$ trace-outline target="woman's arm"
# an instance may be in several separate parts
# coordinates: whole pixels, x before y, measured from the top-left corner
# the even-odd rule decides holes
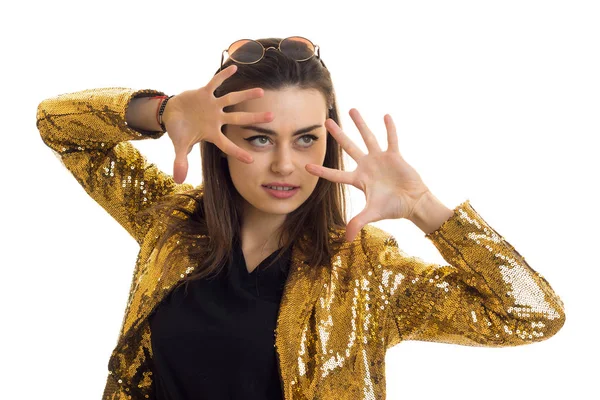
[[[37,107],[37,126],[44,143],[51,148],[88,194],[99,204],[140,243],[147,228],[140,226],[135,220],[136,214],[168,194],[194,189],[191,184],[176,184],[171,176],[158,169],[154,164],[147,162],[145,158],[129,141],[134,140],[156,139],[164,135],[157,123],[152,122],[153,101],[145,99],[135,99],[136,96],[164,95],[164,93],[151,89],[137,91],[126,88],[100,88],[59,95],[42,101]]]
[[[425,235],[438,249],[449,265],[436,265],[408,255],[399,248],[395,239],[389,235],[374,246],[381,269],[375,268],[379,275],[381,291],[387,296],[388,310],[385,332],[388,349],[403,340],[413,340],[452,343],[461,345],[494,347],[517,346],[545,340],[557,333],[565,323],[565,311],[563,302],[543,277],[529,266],[523,257],[501,236],[484,221],[467,200],[453,210],[453,215],[434,231]]]
[[[131,99],[129,106],[127,107],[126,118],[127,123],[132,129],[152,131],[163,131],[157,120],[156,113],[157,108],[162,100],[160,99],[155,99],[151,97],[140,97]]]

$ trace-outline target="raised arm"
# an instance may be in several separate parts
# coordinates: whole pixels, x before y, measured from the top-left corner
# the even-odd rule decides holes
[[[543,277],[529,266],[518,252],[481,218],[467,200],[454,209],[454,214],[438,229],[424,236],[433,242],[449,265],[439,265],[425,262],[417,257],[411,257],[402,251],[392,236],[385,237],[384,231],[374,227],[375,236],[382,235],[373,248],[381,268],[377,268],[380,288],[389,303],[385,330],[387,349],[404,340],[440,342],[471,346],[501,347],[522,345],[545,340],[557,333],[565,323],[565,311],[563,302]]]
[[[137,213],[169,194],[193,189],[192,185],[175,183],[172,176],[159,170],[154,164],[147,162],[144,156],[128,141],[133,140],[156,139],[162,136],[165,132],[146,130],[160,127],[152,119],[147,99],[136,100],[131,113],[127,112],[134,98],[161,95],[165,93],[151,89],[137,90],[117,87],[84,90],[79,92],[63,94],[42,101],[37,108],[37,126],[44,143],[50,147],[87,193],[140,243],[147,229],[134,221]]]

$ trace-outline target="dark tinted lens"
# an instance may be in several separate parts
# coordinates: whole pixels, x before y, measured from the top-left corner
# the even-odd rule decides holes
[[[284,39],[280,45],[280,49],[283,53],[292,58],[298,61],[303,61],[308,59],[314,55],[314,45],[307,39],[297,36]]]
[[[262,57],[263,53],[263,48],[261,44],[255,41],[244,39],[235,42],[229,47],[228,52],[230,58],[237,62],[242,63],[253,63],[257,61]]]

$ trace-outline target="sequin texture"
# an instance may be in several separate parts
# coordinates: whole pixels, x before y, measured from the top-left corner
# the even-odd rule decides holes
[[[294,245],[291,265],[278,314],[275,342],[284,399],[385,399],[385,352],[403,340],[442,342],[461,345],[494,347],[517,346],[545,340],[557,333],[565,323],[564,304],[545,279],[528,265],[525,259],[502,237],[484,221],[467,200],[455,208],[452,216],[435,231],[424,236],[434,244],[448,264],[439,266],[405,254],[390,234],[372,225],[366,225],[352,243],[347,243],[325,264],[312,271],[307,263],[308,257]],[[193,262],[183,258],[167,271],[161,267],[166,250],[158,258],[155,245],[163,227],[156,221],[136,222],[136,214],[168,194],[198,189],[189,184],[179,184],[147,160],[129,141],[159,138],[164,133],[132,129],[125,121],[125,113],[131,99],[136,96],[165,95],[152,89],[102,88],[64,94],[42,101],[37,108],[37,125],[44,143],[50,147],[87,193],[133,236],[140,246],[117,344],[110,356],[103,399],[154,399],[152,356],[148,318],[153,309],[181,279],[193,272]]]

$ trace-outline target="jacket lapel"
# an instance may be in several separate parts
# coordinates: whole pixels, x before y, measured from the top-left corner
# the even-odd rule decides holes
[[[323,284],[326,280],[327,268],[322,264],[315,270],[310,268],[307,255],[302,253],[295,244],[292,251],[292,259],[289,273],[280,305],[275,332],[275,343],[278,359],[280,376],[285,399],[292,399],[297,398],[296,393],[308,390],[310,384],[309,377],[306,373],[306,366],[300,361],[303,345],[303,337],[311,334],[304,329],[308,327],[308,321],[318,300],[319,293],[323,288]]]

